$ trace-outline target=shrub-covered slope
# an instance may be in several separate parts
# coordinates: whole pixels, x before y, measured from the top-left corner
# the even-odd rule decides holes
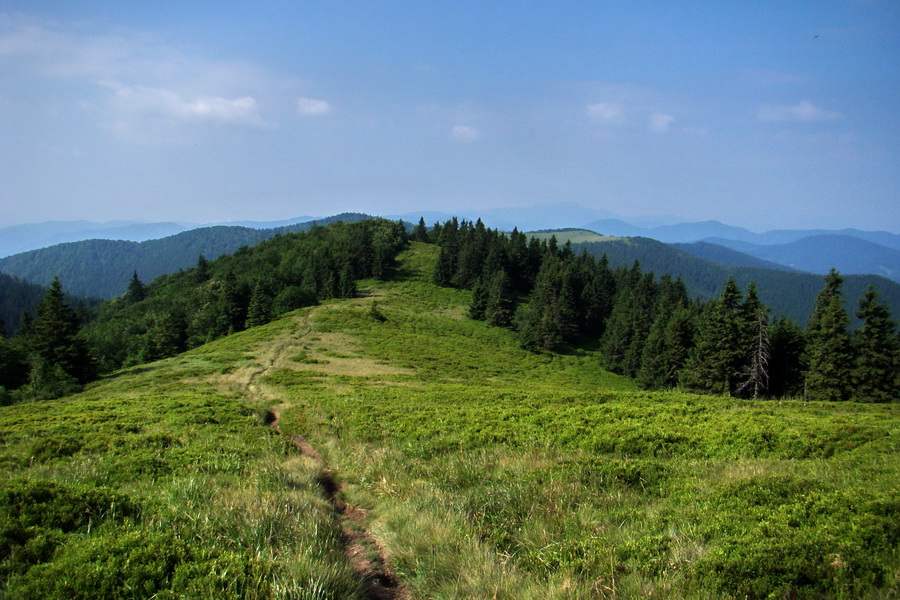
[[[227,598],[608,598],[642,597],[751,598],[887,597],[900,591],[897,437],[900,412],[895,404],[756,402],[673,393],[637,392],[631,380],[603,372],[591,350],[564,355],[521,351],[513,333],[466,318],[471,293],[429,284],[438,249],[414,242],[393,282],[360,281],[358,298],[328,301],[202,346],[177,357],[114,374],[77,396],[0,408],[0,542],[3,596],[30,598],[210,597]],[[358,556],[388,563],[390,587],[377,597]],[[263,423],[277,417],[283,434],[305,437],[306,455]],[[361,552],[352,542],[367,535],[378,542]]]

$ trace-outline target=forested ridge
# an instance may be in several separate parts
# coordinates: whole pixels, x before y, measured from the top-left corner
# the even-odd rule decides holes
[[[270,229],[256,229],[238,226],[216,226],[194,229],[163,238],[139,242],[99,239],[65,243],[18,254],[0,259],[0,272],[46,287],[56,276],[69,294],[86,297],[112,298],[124,294],[132,274],[136,272],[143,281],[151,281],[164,274],[168,274],[193,266],[200,254],[211,260],[234,252],[243,246],[253,246],[264,240],[280,234],[306,231],[316,225],[324,225],[334,222],[353,222],[371,217],[356,213],[343,213],[332,217]]]
[[[712,256],[702,259],[674,246],[646,238],[630,238],[618,241],[573,244],[573,251],[578,252],[584,249],[597,258],[605,255],[611,267],[630,266],[636,259],[644,269],[659,274],[667,273],[681,278],[690,297],[713,298],[721,292],[723,283],[731,275],[743,290],[752,282],[756,282],[761,300],[777,315],[784,315],[801,324],[806,324],[812,313],[816,296],[822,285],[822,276],[817,274],[736,264],[726,260],[715,261]],[[854,301],[862,295],[869,286],[875,286],[883,299],[894,312],[900,311],[900,284],[878,275],[844,275],[846,297]],[[851,315],[853,326],[860,322]]]
[[[470,317],[516,330],[524,348],[555,350],[584,344],[598,346],[603,368],[635,378],[642,387],[653,389],[676,387],[692,391],[753,397],[801,395],[809,399],[889,401],[900,395],[900,337],[887,305],[872,284],[854,299],[849,314],[846,307],[843,277],[834,270],[821,281],[809,322],[805,329],[785,315],[773,316],[753,278],[743,288],[735,276],[719,279],[720,295],[704,303],[693,299],[682,278],[657,277],[635,260],[630,267],[613,267],[603,248],[618,247],[615,242],[558,245],[554,236],[541,242],[515,230],[508,236],[475,223],[453,220],[429,229],[421,221],[412,236],[441,245],[441,250],[434,274],[435,284],[473,290]],[[849,328],[850,313],[859,319],[862,325],[851,335]]]
[[[191,269],[160,277],[146,285],[134,272],[126,293],[99,306],[93,313],[78,315],[64,300],[60,280],[54,279],[47,294],[13,340],[0,340],[0,387],[17,390],[20,397],[60,396],[100,373],[167,357],[245,328],[263,324],[286,312],[315,304],[326,298],[355,296],[357,279],[390,277],[395,257],[408,241],[403,223],[372,219],[350,223],[337,222],[327,227],[315,226],[305,233],[278,234],[254,247],[243,247],[233,254],[209,261],[201,254]],[[61,363],[57,351],[71,356]]]
[[[410,239],[440,246],[432,280],[438,285],[472,290],[468,317],[515,330],[523,348],[539,352],[588,347],[599,350],[599,367],[634,379],[645,389],[679,388],[690,391],[750,397],[803,396],[811,399],[889,401],[898,398],[900,339],[889,309],[871,285],[847,310],[843,278],[834,271],[826,277],[807,327],[783,315],[773,315],[755,281],[742,286],[736,277],[728,277],[716,297],[704,302],[693,297],[683,280],[645,270],[639,261],[615,268],[605,254],[597,258],[590,253],[607,245],[558,245],[554,236],[543,241],[514,230],[510,235],[456,218],[427,228],[423,220],[408,234],[403,223],[370,219],[315,227],[306,233],[284,234],[211,261],[201,255],[193,268],[161,277],[146,285],[134,271],[127,292],[92,311],[76,313],[66,302],[58,278],[15,339],[3,341],[2,386],[21,397],[63,394],[100,373],[164,358],[328,298],[353,298],[359,278],[391,278],[394,258]],[[848,328],[851,314],[863,323],[854,333]]]
[[[692,300],[678,278],[654,275],[637,264],[621,268],[565,245],[456,220],[407,232],[402,223],[370,219],[284,235],[146,284],[134,273],[126,293],[91,312],[73,310],[56,279],[19,335],[0,344],[0,405],[0,460],[9,475],[0,482],[0,596],[55,599],[144,597],[277,598],[487,597],[577,599],[605,597],[842,598],[890,597],[897,591],[898,477],[892,434],[897,424],[897,326],[873,289],[856,306],[864,325],[851,333],[841,275],[833,271],[823,281],[809,327],[770,317],[752,285],[743,290],[731,279],[711,302]],[[394,595],[374,595],[372,581],[387,582]],[[377,534],[365,550],[351,540]]]

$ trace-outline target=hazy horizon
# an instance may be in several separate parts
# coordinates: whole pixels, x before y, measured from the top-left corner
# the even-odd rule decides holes
[[[556,3],[305,3],[117,3],[101,0],[72,4],[1,0],[0,11],[0,226],[58,220],[212,223],[239,221],[269,221],[352,212],[395,216],[417,211],[453,213],[571,203],[626,218],[671,214],[686,222],[713,220],[755,231],[821,228],[900,232],[900,68],[900,4],[883,0],[835,0],[727,5],[702,2]]]

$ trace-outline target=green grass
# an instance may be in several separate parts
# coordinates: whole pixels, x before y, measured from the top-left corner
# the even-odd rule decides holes
[[[174,359],[120,373],[77,396],[0,408],[0,462],[5,468],[0,484],[0,581],[0,596],[12,598],[125,598],[129,597],[302,598],[355,597],[358,586],[343,555],[339,531],[328,506],[319,493],[315,469],[299,460],[284,438],[262,425],[261,408],[203,381],[218,376],[223,363],[250,358],[223,339],[217,351],[210,346]],[[238,345],[246,349],[253,336]]]
[[[412,598],[890,598],[900,593],[900,463],[897,459],[900,405],[742,401],[685,394],[640,392],[629,379],[603,372],[595,351],[531,354],[520,349],[513,334],[464,317],[470,293],[429,284],[436,248],[413,243],[394,282],[360,281],[362,297],[298,311],[273,323],[218,340],[178,357],[118,373],[76,396],[0,409],[0,598],[361,598],[332,508],[320,493],[318,467],[263,423],[266,410],[277,409],[283,432],[304,435],[328,463],[346,501],[367,511],[363,526],[375,535]],[[374,299],[385,321],[368,314]]]

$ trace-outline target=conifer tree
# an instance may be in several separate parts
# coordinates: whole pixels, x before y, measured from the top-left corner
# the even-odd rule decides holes
[[[843,279],[835,269],[831,269],[825,280],[825,285],[817,297],[813,313],[809,322],[807,334],[806,371],[806,395],[808,399],[832,401],[847,400],[850,395],[850,378],[852,366],[852,359],[850,339],[847,331],[848,317],[845,309],[842,289]]]
[[[246,326],[248,328],[265,324],[272,320],[273,300],[260,282],[257,282],[252,291],[247,313]]]
[[[515,306],[508,275],[501,269],[495,273],[490,282],[487,292],[484,313],[485,321],[494,326],[507,327],[512,324]]]
[[[349,263],[345,263],[341,269],[339,276],[338,287],[338,297],[343,298],[354,298],[357,293],[357,287],[356,282],[351,265]]]
[[[420,221],[418,223],[414,228],[412,234],[412,240],[420,242],[428,242],[428,230],[425,222],[424,217],[420,217]]]
[[[878,292],[870,285],[860,300],[856,314],[863,322],[853,338],[855,349],[855,364],[852,372],[853,390],[854,397],[859,400],[879,402],[890,402],[900,400],[900,350],[898,340],[896,322],[892,320],[887,305],[880,301]]]
[[[469,317],[476,320],[485,320],[485,311],[488,299],[488,292],[487,287],[483,284],[483,280],[479,278],[472,290],[472,298],[468,313]]]
[[[209,262],[202,253],[198,257],[195,274],[195,279],[197,283],[202,283],[208,281],[211,276]]]
[[[781,316],[773,320],[769,328],[770,353],[769,370],[769,395],[777,397],[801,395],[803,389],[803,374],[802,361],[805,345],[805,334],[804,329],[785,316]]]
[[[146,298],[146,292],[145,287],[138,277],[136,270],[134,270],[132,278],[129,283],[126,298],[131,303],[140,302]]]
[[[732,276],[727,282],[720,297],[710,301],[703,312],[695,335],[694,346],[681,373],[680,383],[690,389],[719,394],[729,394],[733,391],[735,382],[745,355],[741,347],[742,337],[742,329],[739,315],[741,292]]]
[[[36,387],[61,385],[65,388],[71,387],[61,379],[69,379],[73,382],[85,383],[91,377],[89,356],[85,344],[78,337],[80,326],[75,312],[66,304],[59,278],[54,278],[45,297],[37,306],[34,320],[29,329],[28,338],[28,345],[33,358],[32,379]]]

